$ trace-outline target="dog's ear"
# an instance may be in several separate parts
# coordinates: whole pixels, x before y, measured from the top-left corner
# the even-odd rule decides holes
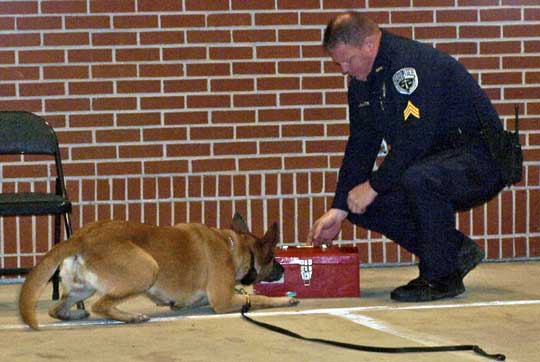
[[[236,232],[241,233],[249,233],[249,228],[240,214],[236,212],[233,217],[231,224],[231,228]]]
[[[279,232],[277,223],[273,223],[269,229],[267,231],[261,240],[263,245],[267,245],[271,247],[272,248],[276,246],[279,240]]]

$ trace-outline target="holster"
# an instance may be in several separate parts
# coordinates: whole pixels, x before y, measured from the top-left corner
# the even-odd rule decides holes
[[[520,181],[522,176],[523,158],[522,149],[519,140],[519,129],[518,108],[516,105],[516,130],[513,132],[497,128],[491,123],[489,123],[482,119],[476,108],[476,113],[481,125],[481,137],[486,147],[495,161],[499,164],[501,172],[502,179],[505,185],[509,186]]]

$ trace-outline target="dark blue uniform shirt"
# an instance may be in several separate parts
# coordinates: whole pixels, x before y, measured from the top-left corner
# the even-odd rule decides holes
[[[480,124],[476,115],[475,106],[483,119],[501,127],[498,116],[490,101],[477,82],[459,62],[449,55],[437,50],[431,46],[397,36],[383,30],[380,45],[371,73],[365,81],[351,80],[348,91],[350,134],[339,176],[333,207],[347,210],[347,195],[351,189],[369,179],[371,185],[379,194],[387,191],[399,183],[400,177],[405,170],[416,161],[450,147],[452,137],[459,133],[479,138]],[[383,138],[389,145],[391,149],[376,172],[372,170]]]

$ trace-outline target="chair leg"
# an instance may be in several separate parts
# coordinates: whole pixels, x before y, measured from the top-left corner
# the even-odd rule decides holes
[[[68,239],[71,237],[72,233],[72,231],[70,213],[65,213],[64,216],[65,231],[66,233],[66,239]],[[77,309],[81,310],[85,310],[85,306],[83,301],[76,303]]]
[[[57,269],[54,274],[52,278],[53,287],[52,298],[54,300],[58,300],[59,298],[59,270]],[[61,229],[60,220],[60,215],[56,214],[54,217],[54,245],[55,245],[60,242],[60,231],[61,233],[60,227]]]

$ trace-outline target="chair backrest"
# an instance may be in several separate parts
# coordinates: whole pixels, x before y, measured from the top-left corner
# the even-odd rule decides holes
[[[35,114],[23,111],[0,111],[0,153],[5,154],[43,154],[56,155],[58,152],[58,142],[54,131],[46,121]]]

